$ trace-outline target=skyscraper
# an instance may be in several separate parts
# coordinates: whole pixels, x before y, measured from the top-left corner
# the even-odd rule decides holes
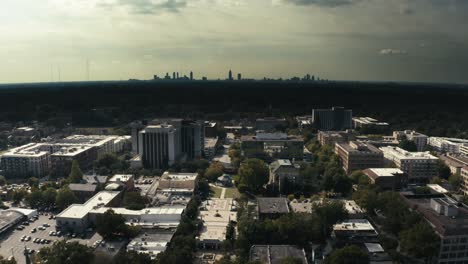
[[[190,80],[193,80],[193,72],[191,70],[190,75]]]
[[[144,167],[150,169],[164,169],[177,162],[181,155],[180,134],[180,130],[169,124],[166,123],[158,125],[149,125],[138,133],[139,142],[139,153]]]
[[[238,73],[237,78],[237,80],[240,80],[238,81],[242,80],[242,76],[241,73]]]
[[[228,80],[233,80],[232,70],[229,70]]]
[[[173,72],[173,77],[174,81],[176,78],[176,74],[177,73]]]

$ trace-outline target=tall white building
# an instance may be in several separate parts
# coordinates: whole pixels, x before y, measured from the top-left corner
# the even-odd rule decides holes
[[[428,138],[429,137],[425,135],[414,131],[409,130],[406,130],[402,131],[395,131],[393,132],[393,136],[399,140],[405,137],[406,137],[407,140],[412,141],[416,144],[418,152],[419,151],[424,151],[425,148],[427,143]]]
[[[172,125],[163,123],[163,124],[148,126],[139,132],[138,137],[139,137],[138,141],[139,145],[138,150],[142,160],[143,166],[146,168],[159,169],[166,168],[176,162],[181,156],[181,144],[180,129],[178,129]]]
[[[43,177],[49,174],[51,167],[51,154],[47,151],[42,151],[34,147],[37,145],[35,143],[31,143],[23,146],[12,149],[5,153],[1,155],[0,160],[0,167],[2,170],[4,175],[8,177]]]
[[[385,159],[394,163],[397,167],[408,175],[408,182],[426,181],[438,175],[437,164],[438,158],[432,155],[428,152],[409,152],[400,148],[396,147],[386,146],[388,147],[381,147],[380,150],[382,150]]]

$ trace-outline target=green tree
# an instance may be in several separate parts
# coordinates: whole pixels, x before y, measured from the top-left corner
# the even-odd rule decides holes
[[[217,178],[223,175],[223,173],[224,167],[218,162],[214,162],[206,169],[205,174],[205,178],[210,182],[215,182]]]
[[[7,184],[7,182],[4,176],[2,175],[0,175],[0,186],[3,186]]]
[[[439,237],[437,236],[429,225],[423,222],[421,222],[400,233],[400,242],[401,250],[406,253],[417,258],[424,258],[428,261],[433,257],[438,256],[439,244]]]
[[[129,237],[133,237],[137,235],[141,230],[137,227],[130,227],[125,224],[125,218],[121,215],[115,213],[111,208],[103,214],[97,217],[96,226],[98,233],[105,238],[111,238],[116,236],[123,235]]]
[[[439,184],[443,183],[443,181],[440,177],[436,176],[437,177],[433,177],[430,181],[431,184]]]
[[[458,174],[455,174],[451,175],[448,179],[449,183],[457,190],[458,190],[462,182],[462,179],[460,175]]]
[[[91,263],[94,257],[92,248],[88,247],[77,242],[73,242],[62,240],[57,240],[52,246],[43,248],[38,252],[38,257],[42,263],[55,264],[60,264],[64,263],[71,264],[86,264]]]
[[[263,185],[267,183],[269,178],[269,170],[265,162],[259,159],[249,159],[242,164],[241,165],[239,171],[239,179],[240,183],[247,185],[251,191],[258,192],[263,186]]]
[[[34,188],[31,193],[28,194],[25,199],[29,206],[33,208],[39,208],[42,204],[43,206],[43,198],[42,191],[41,191],[38,189]]]
[[[146,200],[139,192],[126,192],[124,196],[123,203],[124,207],[131,210],[140,210],[144,208],[145,208]]]
[[[416,152],[417,150],[417,146],[414,141],[410,141],[405,138],[401,140],[399,144],[399,147],[405,150],[412,152]]]
[[[438,175],[438,176],[443,179],[447,179],[446,180],[450,177],[451,173],[450,169],[443,161],[439,160],[437,161]]]
[[[56,197],[56,201],[55,202],[58,207],[58,208],[62,210],[66,208],[70,205],[74,203],[77,203],[78,201],[77,197],[74,194],[68,187],[64,187],[58,190]]]
[[[140,253],[133,251],[127,251],[123,250],[119,252],[119,253],[112,263],[115,264],[149,264],[154,263],[151,259],[151,257],[147,254]]]
[[[344,220],[348,217],[348,213],[345,209],[343,202],[339,201],[325,201],[320,205],[314,206],[314,213],[318,218],[319,222],[317,223],[320,225],[323,238],[324,237],[328,237],[331,232],[333,225],[340,221]]]
[[[352,246],[347,246],[337,250],[333,251],[331,255],[330,256],[326,258],[325,263],[328,264],[366,264],[370,262],[368,254],[355,245],[350,245]]]
[[[70,174],[68,178],[71,183],[79,183],[81,182],[83,178],[83,174],[79,166],[79,164],[77,160],[73,160]]]
[[[12,191],[10,196],[12,200],[15,204],[17,204],[23,200],[26,196],[27,195],[27,191],[25,189],[21,188],[22,189],[16,189]]]
[[[28,185],[31,187],[39,188],[39,179],[35,177],[32,177],[28,179]]]
[[[45,205],[50,206],[54,205],[56,201],[57,193],[56,189],[51,187],[49,187],[43,191],[42,192],[42,199],[45,204]]]

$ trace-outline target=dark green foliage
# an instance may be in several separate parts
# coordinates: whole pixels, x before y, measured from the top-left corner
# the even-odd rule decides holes
[[[63,210],[64,209],[70,205],[78,202],[78,199],[70,189],[66,186],[66,187],[61,188],[57,193],[55,202],[59,209]]]
[[[424,258],[427,260],[438,255],[439,245],[439,237],[435,234],[433,230],[427,223],[423,222],[419,222],[408,229],[401,232],[400,235],[401,249],[408,254],[417,258]]]
[[[123,203],[124,207],[131,210],[140,210],[144,208],[145,208],[145,204],[147,203],[146,199],[138,192],[127,192],[124,194]]]
[[[150,256],[147,254],[140,253],[133,251],[129,251],[123,250],[119,252],[119,253],[114,259],[111,264],[149,264],[153,263]]]
[[[82,181],[83,175],[83,174],[79,166],[79,165],[78,161],[74,160],[73,160],[71,168],[71,171],[69,176],[68,179],[70,183],[79,183]]]
[[[43,248],[39,251],[38,256],[41,261],[41,263],[56,264],[68,263],[73,264],[85,264],[92,263],[94,257],[92,248],[82,245],[77,242],[73,242],[62,240],[54,242],[53,246]]]
[[[105,154],[95,162],[94,167],[98,172],[101,175],[107,175],[119,173],[122,173],[129,169],[130,166],[128,162],[124,160],[119,158],[114,154]]]
[[[325,259],[325,264],[366,264],[370,262],[369,257],[366,252],[365,252],[358,247],[354,245],[350,245],[352,246],[347,246],[337,250],[333,251],[331,255]]]
[[[417,150],[417,146],[414,141],[410,141],[405,138],[401,140],[399,144],[399,147],[405,150],[412,152],[416,152]]]
[[[269,171],[267,165],[262,160],[258,159],[249,159],[242,163],[239,169],[239,180],[238,184],[244,184],[248,187],[250,191],[255,192],[259,192],[263,185],[267,183],[269,178]]]

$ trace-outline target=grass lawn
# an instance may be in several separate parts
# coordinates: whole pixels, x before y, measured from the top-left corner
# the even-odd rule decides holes
[[[220,198],[222,190],[221,188],[210,186],[210,196],[213,198]]]
[[[225,198],[238,198],[240,197],[240,193],[238,192],[237,188],[233,187],[235,188],[227,188],[225,194]]]

